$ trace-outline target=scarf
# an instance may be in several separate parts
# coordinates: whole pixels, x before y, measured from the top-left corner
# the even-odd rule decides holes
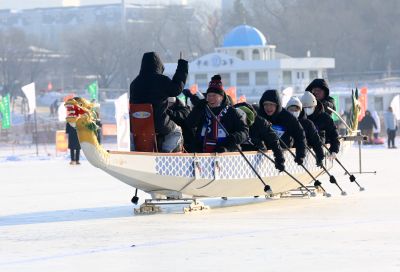
[[[203,127],[202,131],[201,136],[203,139],[203,152],[210,153],[211,153],[215,152],[217,144],[224,141],[227,135],[226,134],[221,128],[218,124],[217,120],[206,110],[206,121]],[[227,113],[229,106],[225,106],[220,112],[216,117],[217,117],[218,121],[220,121],[223,116]]]

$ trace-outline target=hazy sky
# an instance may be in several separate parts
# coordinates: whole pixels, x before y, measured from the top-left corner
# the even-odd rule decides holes
[[[26,9],[44,7],[57,7],[65,5],[73,5],[80,2],[81,5],[107,4],[110,3],[120,3],[122,0],[0,0],[0,9]],[[128,3],[163,3],[167,4],[174,3],[183,3],[181,2],[188,3],[197,1],[195,0],[124,0]],[[202,0],[211,3],[209,4],[214,4],[219,1],[211,0]]]

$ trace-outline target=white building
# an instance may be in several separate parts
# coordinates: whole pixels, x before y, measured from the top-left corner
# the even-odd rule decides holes
[[[298,58],[292,58],[286,55],[276,52],[276,46],[268,43],[264,35],[256,28],[246,25],[240,25],[231,30],[224,38],[223,44],[220,48],[215,48],[215,52],[203,56],[189,63],[189,72],[188,85],[197,84],[201,90],[205,90],[211,78],[214,74],[221,74],[225,87],[236,86],[238,95],[244,94],[247,98],[258,97],[267,89],[277,89],[281,90],[287,87],[293,87],[295,91],[301,92],[315,78],[325,78],[327,73],[327,69],[333,69],[336,61],[332,58],[314,58],[310,57]],[[169,76],[173,75],[176,69],[176,63],[165,64],[165,74]]]

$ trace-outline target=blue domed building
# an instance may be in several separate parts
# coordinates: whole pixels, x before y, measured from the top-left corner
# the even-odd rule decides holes
[[[257,28],[246,25],[240,25],[231,30],[224,38],[223,47],[232,47],[255,46],[266,46],[267,42],[266,38]]]
[[[205,90],[211,78],[214,74],[221,74],[224,87],[236,86],[238,96],[244,94],[250,100],[257,100],[266,89],[275,89],[282,90],[288,87],[292,87],[295,92],[301,93],[314,78],[326,78],[327,70],[335,68],[335,60],[332,58],[313,58],[308,51],[307,56],[300,58],[293,58],[282,53],[276,52],[276,46],[270,43],[270,41],[261,31],[254,27],[247,25],[239,25],[227,33],[224,37],[221,47],[215,48],[215,52],[200,57],[189,63],[189,76],[187,85],[197,84],[200,90]],[[176,63],[165,64],[165,74],[172,76],[176,68]]]
[[[267,60],[275,58],[275,45],[268,45],[266,37],[257,29],[253,27],[246,25],[240,25],[231,30],[230,32],[225,35],[222,47],[216,48],[216,52],[230,54],[228,55],[233,55],[242,60]]]

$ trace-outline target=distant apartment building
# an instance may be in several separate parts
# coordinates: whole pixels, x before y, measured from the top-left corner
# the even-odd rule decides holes
[[[163,17],[172,8],[178,10],[182,13],[189,19],[193,14],[193,8],[178,1],[176,5],[146,4],[128,4],[122,5],[122,3],[114,4],[77,6],[44,8],[40,8],[21,10],[4,9],[0,11],[0,30],[10,28],[16,28],[24,30],[25,32],[36,36],[47,44],[51,44],[58,46],[64,32],[92,26],[98,24],[106,24],[110,25],[121,24],[138,24],[151,23],[152,20],[156,20]]]

